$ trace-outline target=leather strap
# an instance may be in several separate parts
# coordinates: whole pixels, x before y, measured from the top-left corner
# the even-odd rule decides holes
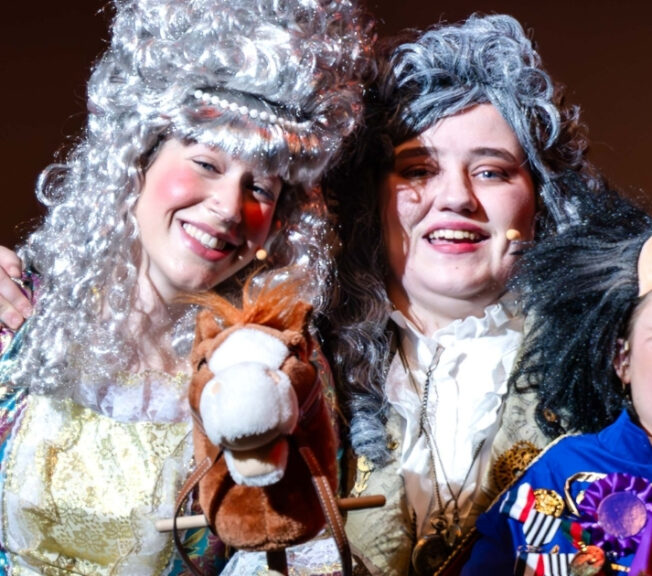
[[[193,576],[204,576],[196,567],[186,552],[180,539],[177,527],[177,519],[187,499],[203,477],[205,476],[222,454],[221,448],[215,452],[213,457],[208,456],[196,466],[194,470],[184,483],[177,498],[175,505],[175,512],[173,518],[173,536],[175,545],[179,554],[184,562],[188,567]]]
[[[342,565],[342,576],[352,576],[352,563],[351,554],[337,500],[311,448],[306,444],[300,443],[297,448],[311,474],[313,483],[322,508],[338,550]],[[200,481],[212,467],[222,454],[221,448],[215,453],[214,457],[207,457],[199,463],[183,485],[177,498],[173,520],[173,532],[174,542],[180,556],[189,569],[193,576],[204,576],[196,567],[186,552],[180,539],[177,527],[177,519],[187,499]]]
[[[319,375],[319,371],[317,370],[311,389],[299,408],[299,422],[304,424],[312,419],[317,412],[317,409],[320,405],[319,401],[323,398],[322,389],[322,383]]]
[[[325,516],[338,549],[342,565],[342,576],[352,576],[352,564],[351,553],[342,518],[339,510],[337,501],[330,486],[328,480],[323,473],[315,456],[312,450],[307,444],[299,443],[298,450],[311,473],[314,486],[322,507]]]

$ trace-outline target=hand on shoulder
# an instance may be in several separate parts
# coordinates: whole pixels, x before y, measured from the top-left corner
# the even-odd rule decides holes
[[[0,323],[13,330],[17,330],[32,312],[29,289],[23,286],[20,280],[23,272],[23,263],[15,252],[4,246],[0,246]]]

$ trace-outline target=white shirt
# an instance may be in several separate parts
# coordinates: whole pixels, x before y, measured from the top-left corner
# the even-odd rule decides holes
[[[480,479],[489,459],[491,439],[497,428],[501,404],[507,389],[507,380],[522,340],[523,321],[513,296],[506,295],[496,304],[487,307],[483,318],[471,317],[457,320],[427,338],[397,310],[390,316],[398,327],[400,343],[413,377],[408,377],[398,352],[392,360],[385,385],[388,400],[403,419],[404,433],[399,471],[404,481],[408,503],[416,516],[417,537],[433,531],[430,520],[440,508],[434,490],[433,459],[436,464],[436,479],[448,519],[452,520],[454,507],[451,492],[457,498],[462,526],[468,528],[476,519],[470,514],[476,490],[480,489]],[[432,373],[427,408],[431,434],[439,454],[429,448],[425,434],[418,433],[426,373],[439,346],[443,349]]]

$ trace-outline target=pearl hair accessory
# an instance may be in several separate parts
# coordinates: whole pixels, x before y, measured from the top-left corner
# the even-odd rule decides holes
[[[225,111],[236,113],[254,120],[258,119],[263,122],[277,125],[289,131],[298,132],[308,130],[311,123],[308,121],[299,122],[294,120],[281,117],[276,114],[264,110],[260,110],[236,103],[220,96],[197,89],[194,93],[195,99],[206,105],[215,107]]]

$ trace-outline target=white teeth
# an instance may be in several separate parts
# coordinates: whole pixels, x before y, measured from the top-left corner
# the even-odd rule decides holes
[[[437,229],[427,236],[429,240],[464,240],[477,241],[481,240],[481,236],[477,233],[465,230]]]
[[[203,231],[189,223],[183,223],[183,227],[186,233],[198,241],[205,247],[210,249],[223,250],[226,245],[226,241],[221,241],[217,238]]]

